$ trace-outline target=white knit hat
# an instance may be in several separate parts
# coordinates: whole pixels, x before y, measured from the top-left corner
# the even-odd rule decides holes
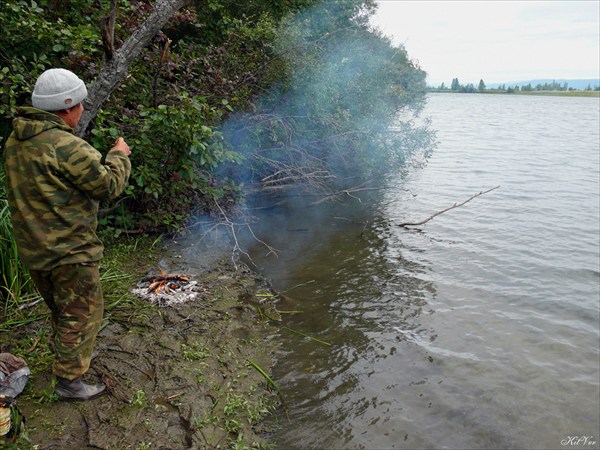
[[[41,74],[36,82],[32,96],[32,103],[33,107],[47,111],[55,111],[67,109],[77,105],[87,97],[87,90],[84,82],[76,75],[70,71],[65,69],[56,68],[47,70]]]

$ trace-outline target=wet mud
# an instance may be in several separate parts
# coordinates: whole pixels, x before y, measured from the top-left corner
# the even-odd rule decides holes
[[[52,376],[48,373],[32,377],[30,391],[38,394],[38,403],[30,396],[19,401],[19,408],[27,419],[27,432],[30,445],[40,449],[163,449],[264,448],[268,431],[261,424],[261,420],[281,406],[277,391],[270,389],[265,377],[256,366],[268,373],[277,344],[276,329],[266,318],[273,307],[268,284],[245,267],[223,261],[212,262],[210,267],[182,268],[198,272],[188,274],[204,288],[201,297],[194,302],[159,308],[151,308],[145,317],[133,316],[128,323],[109,323],[99,334],[95,348],[98,352],[84,378],[89,383],[103,382],[107,387],[108,394],[88,402],[71,402],[53,401],[50,392]]]

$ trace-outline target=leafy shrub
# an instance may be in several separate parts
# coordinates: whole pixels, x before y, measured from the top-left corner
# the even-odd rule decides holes
[[[427,145],[428,133],[405,120],[390,132],[399,111],[418,112],[424,100],[425,73],[409,59],[404,49],[391,46],[390,42],[369,28],[369,17],[375,6],[374,0],[292,0],[285,2],[271,0],[193,2],[176,14],[130,67],[128,77],[113,92],[96,119],[96,126],[89,138],[95,147],[106,152],[116,137],[122,134],[132,148],[133,171],[130,185],[119,203],[105,208],[101,223],[114,225],[118,232],[134,228],[172,231],[182,226],[193,208],[210,209],[209,204],[232,205],[241,197],[240,184],[246,180],[265,182],[267,186],[302,183],[325,190],[359,178],[375,177],[391,167],[398,168],[412,150]],[[49,67],[60,66],[72,69],[89,82],[103,63],[99,24],[108,11],[110,0],[81,0],[74,9],[71,2],[52,0],[6,0],[0,10],[0,61],[0,134],[7,134],[16,104],[24,103],[38,74]],[[144,0],[119,0],[115,41],[117,48],[151,9],[151,2]]]
[[[168,229],[172,231],[180,226],[196,206],[206,200],[219,200],[237,195],[236,189],[226,180],[217,180],[214,175],[215,170],[220,164],[241,162],[239,155],[227,149],[219,132],[207,124],[221,114],[218,109],[208,106],[203,97],[190,97],[184,92],[176,105],[160,105],[136,111],[128,111],[121,119],[121,129],[127,130],[126,139],[132,150],[132,175],[125,193],[129,205],[125,219],[113,214],[117,226],[135,225],[150,230]],[[97,148],[109,149],[114,139],[120,135],[120,130],[109,124],[113,123],[108,113],[102,113],[100,122],[92,132],[92,143]]]
[[[299,184],[323,191],[360,183],[370,179],[380,179],[392,169],[399,170],[412,152],[432,146],[432,136],[426,127],[415,126],[411,118],[422,110],[425,99],[425,72],[410,60],[404,48],[392,46],[389,40],[369,28],[368,19],[373,2],[342,0],[334,0],[291,16],[282,24],[273,45],[274,69],[278,70],[274,88],[259,96],[252,111],[235,115],[225,125],[225,136],[238,152],[246,156],[249,162],[239,177],[263,183],[279,191],[284,187],[296,188]],[[399,112],[405,112],[404,119],[400,120]]]

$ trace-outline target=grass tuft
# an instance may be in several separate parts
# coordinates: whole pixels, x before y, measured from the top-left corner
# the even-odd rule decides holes
[[[268,386],[270,386],[274,388],[278,394],[284,406],[287,404],[284,394],[278,386],[262,368],[258,364],[251,360],[247,358],[247,362],[253,367],[264,377],[266,381]]]

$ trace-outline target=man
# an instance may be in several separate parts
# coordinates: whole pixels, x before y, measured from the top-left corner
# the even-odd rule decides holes
[[[122,193],[130,174],[131,164],[128,157],[131,153],[125,141],[120,137],[104,159],[97,150],[72,133],[83,114],[83,101],[87,95],[86,85],[73,73],[64,69],[50,69],[41,74],[36,83],[32,97],[32,107],[19,108],[13,123],[13,131],[5,145],[5,167],[8,197],[15,237],[22,262],[29,268],[32,279],[51,311],[56,358],[52,370],[57,379],[55,390],[61,399],[89,400],[104,392],[104,385],[90,385],[83,383],[81,377],[89,368],[94,344],[103,317],[103,301],[99,277],[98,263],[103,255],[103,246],[96,234],[98,205],[100,200],[113,199]]]

